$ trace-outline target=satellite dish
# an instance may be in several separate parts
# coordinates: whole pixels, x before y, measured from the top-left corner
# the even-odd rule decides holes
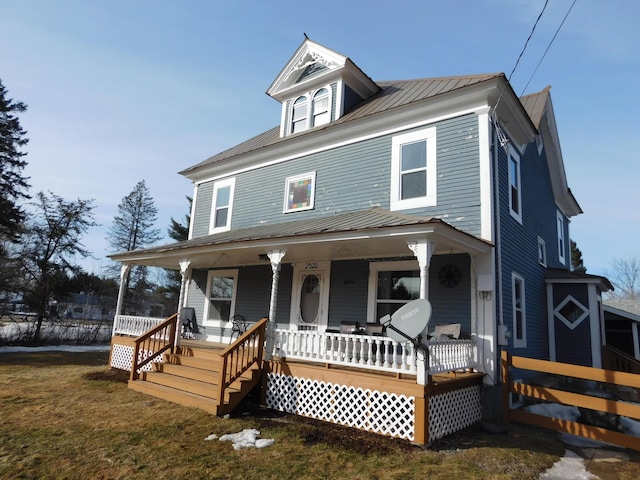
[[[422,333],[426,328],[431,317],[432,309],[430,302],[425,299],[417,299],[406,304],[399,309],[391,316],[387,315],[381,319],[381,323],[386,327],[386,335],[393,340],[399,342],[411,341],[415,343],[420,339]]]

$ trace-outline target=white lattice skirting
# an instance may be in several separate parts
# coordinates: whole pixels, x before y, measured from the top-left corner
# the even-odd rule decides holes
[[[481,420],[480,391],[480,385],[463,388],[438,395],[429,398],[429,442],[433,441],[463,429]]]
[[[267,377],[267,388],[266,403],[269,408],[356,428],[380,434],[414,441],[415,430],[415,398],[397,394],[342,385],[278,374],[270,373]]]
[[[132,363],[134,348],[130,346],[113,343],[112,347],[111,358],[111,368],[122,369],[130,372]],[[143,360],[154,353],[150,351],[139,351],[139,360]],[[152,362],[142,367],[139,371],[152,371]],[[162,358],[158,358],[153,361],[158,362],[162,361]]]

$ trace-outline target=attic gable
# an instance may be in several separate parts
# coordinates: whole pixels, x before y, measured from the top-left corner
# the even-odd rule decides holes
[[[317,84],[327,83],[331,81],[342,80],[360,96],[366,98],[379,91],[379,87],[347,57],[325,47],[311,40],[306,38],[299,47],[265,93],[282,103],[293,96]]]

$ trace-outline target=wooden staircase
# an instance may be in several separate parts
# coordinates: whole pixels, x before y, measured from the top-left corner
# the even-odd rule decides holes
[[[260,383],[266,319],[263,319],[230,345],[190,341],[185,341],[179,346],[172,345],[159,348],[144,344],[144,335],[139,338],[141,345],[137,351],[162,351],[162,362],[152,361],[158,354],[149,355],[141,362],[134,362],[128,386],[134,390],[182,405],[199,408],[216,415],[223,415],[232,411],[253,388]],[[149,363],[153,366],[151,371],[142,371],[140,366]],[[156,332],[149,334],[148,339],[161,336]],[[137,352],[134,359],[140,357]]]

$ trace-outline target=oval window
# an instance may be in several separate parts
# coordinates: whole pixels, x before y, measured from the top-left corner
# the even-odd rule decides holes
[[[320,288],[320,280],[318,275],[312,274],[305,277],[301,288],[300,307],[300,312],[301,318],[304,323],[314,323],[318,316],[319,310]]]

